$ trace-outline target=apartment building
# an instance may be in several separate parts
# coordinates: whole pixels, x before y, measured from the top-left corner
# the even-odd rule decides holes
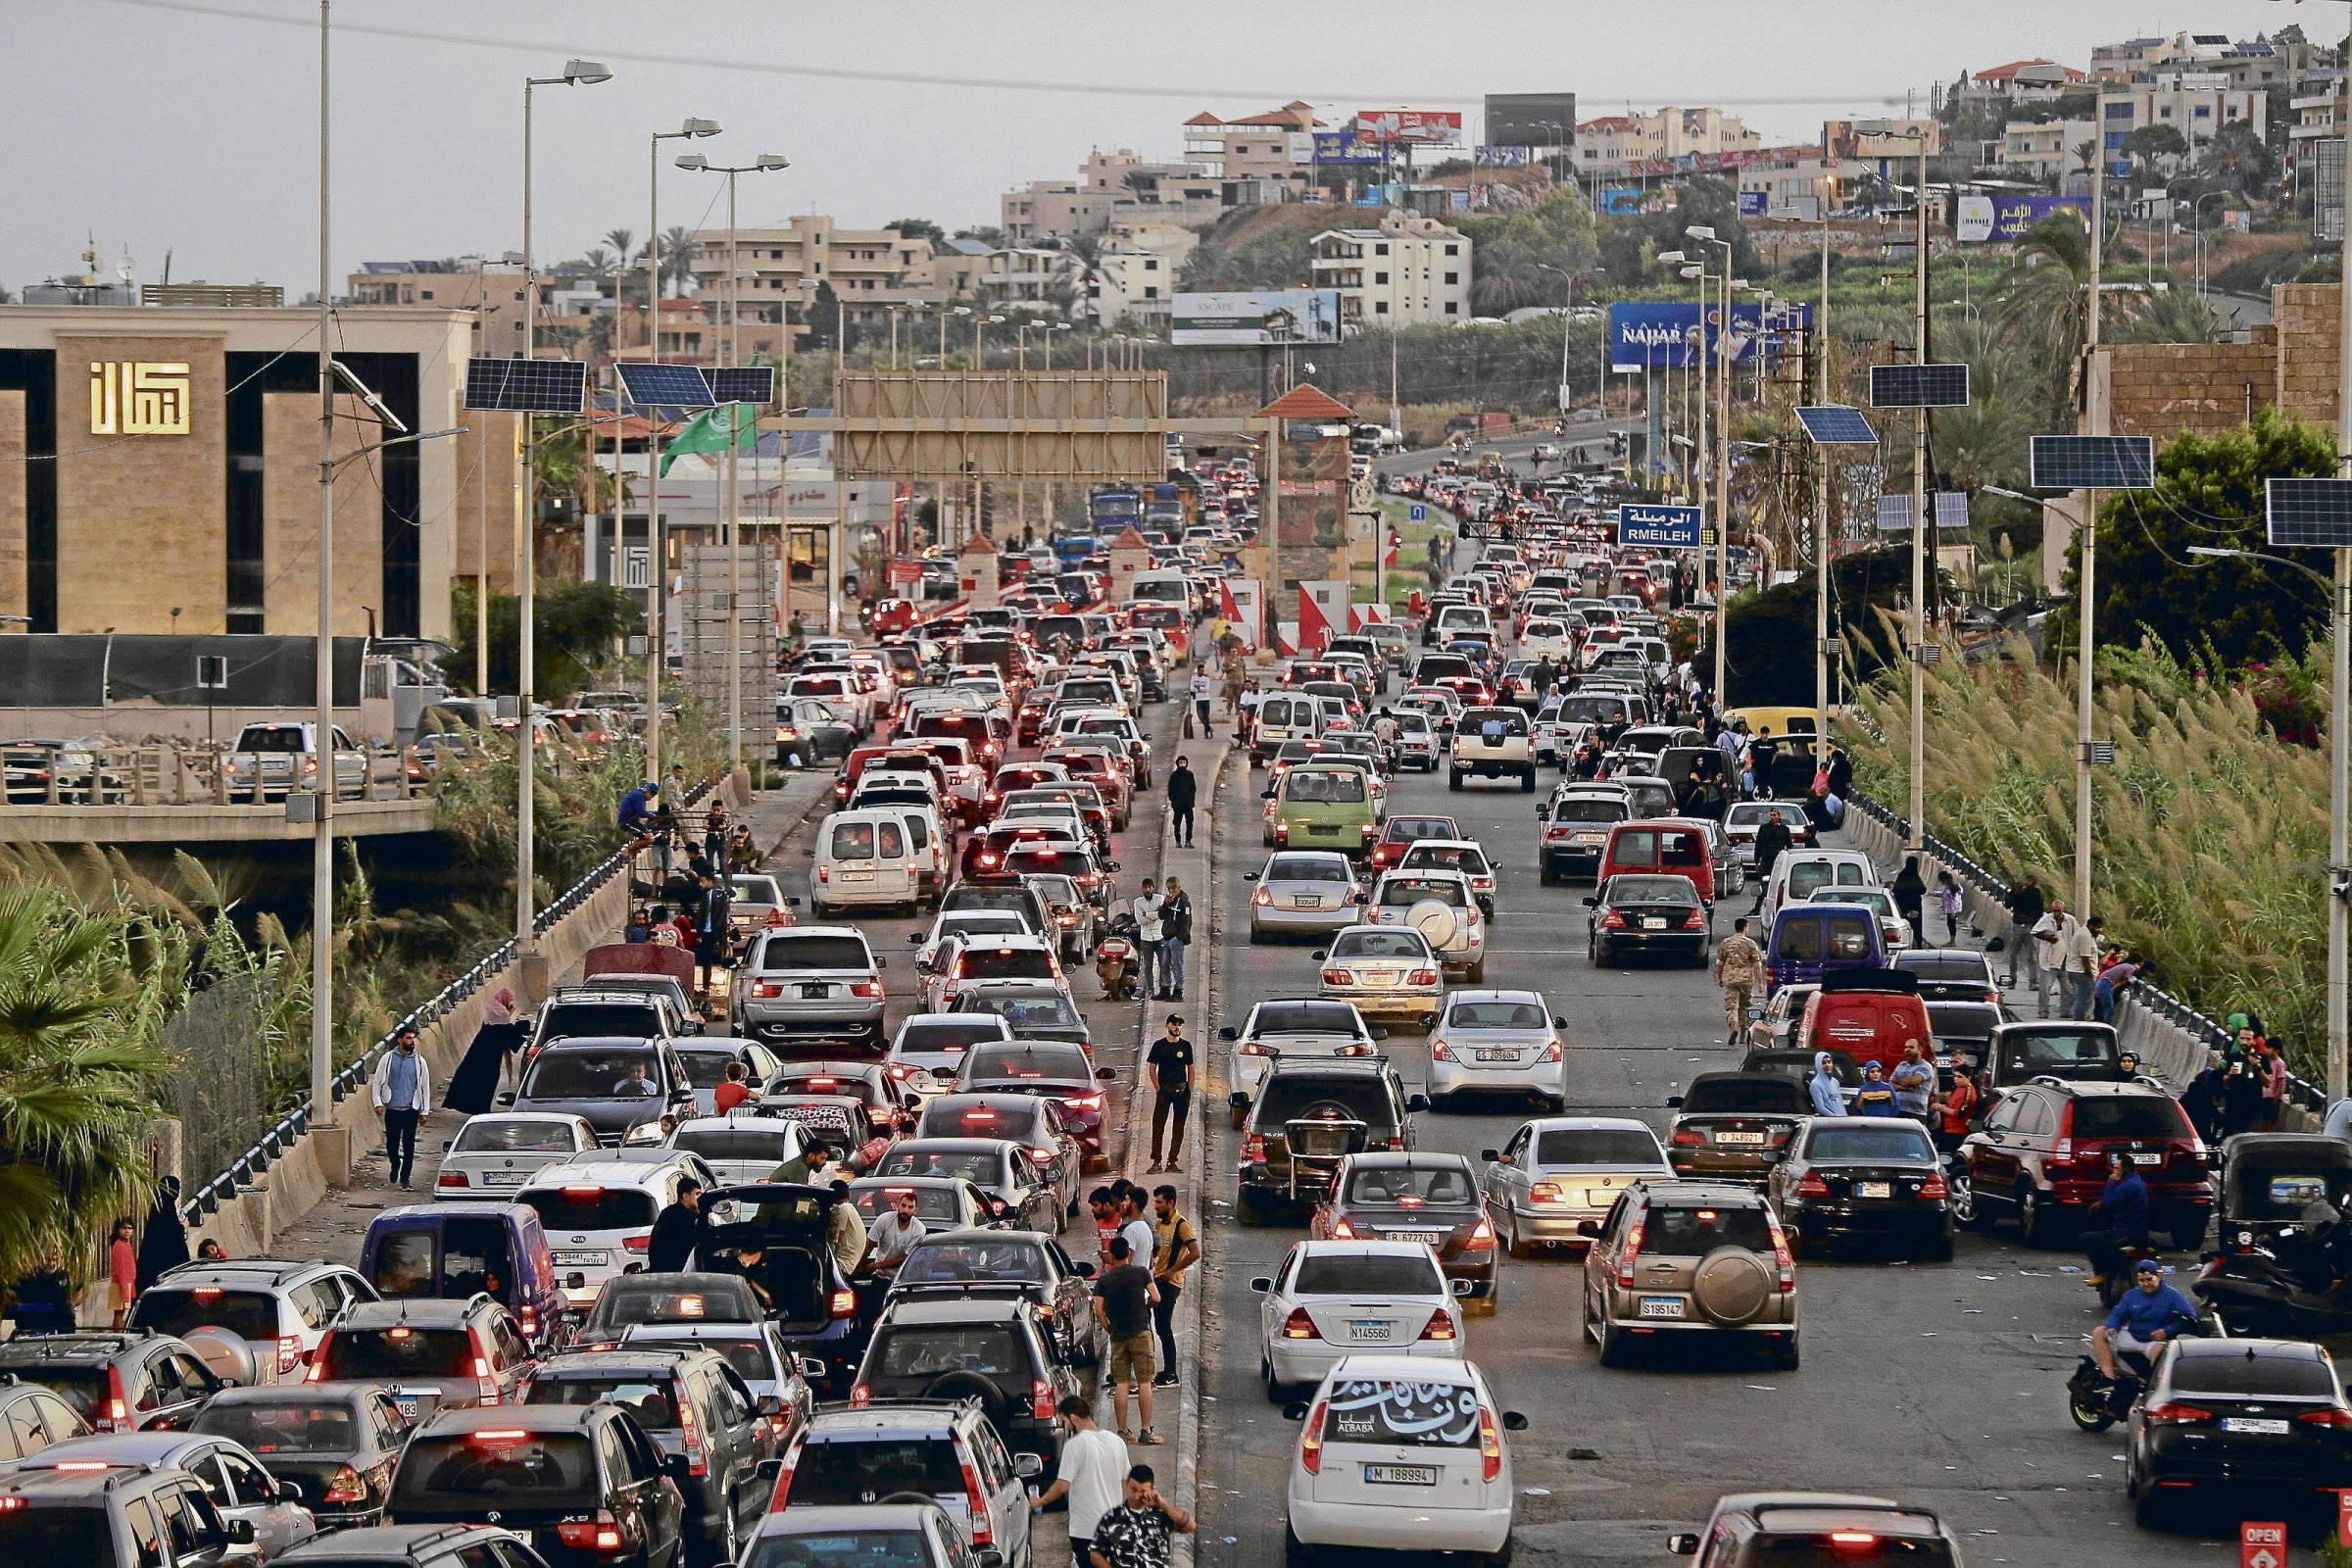
[[[1000,197],[1000,227],[1006,245],[1028,246],[1043,240],[1101,232],[1124,220],[1153,220],[1181,223],[1210,222],[1224,210],[1224,180],[1190,163],[1152,163],[1131,150],[1092,151],[1076,178],[1038,180]]]
[[[1575,168],[1588,174],[1616,175],[1633,172],[1644,164],[1749,151],[1762,147],[1761,135],[1716,108],[1667,108],[1651,113],[1638,113],[1582,122],[1576,126]]]
[[[2202,157],[2215,135],[2227,124],[2243,123],[2267,139],[2267,91],[2230,89],[2218,72],[2161,74],[2146,85],[2101,87],[2097,103],[2103,156],[2113,173],[2128,172],[2131,161],[2123,149],[2132,132],[2161,123],[2179,128],[2187,144],[2190,162]]]
[[[523,354],[524,279],[519,270],[473,255],[441,261],[368,261],[347,278],[346,298],[354,305],[473,311],[472,354],[512,358]],[[540,272],[542,327],[548,323],[552,295],[575,281],[555,271]]]
[[[2047,181],[2083,170],[2074,151],[2097,139],[2097,123],[2089,119],[2042,122],[2009,122],[1995,150],[1993,166],[2015,178]]]
[[[1375,228],[1353,227],[1322,231],[1310,241],[1312,286],[1340,291],[1344,325],[1388,327],[1467,320],[1471,316],[1472,241],[1458,230],[1430,218],[1392,209]]]
[[[822,215],[802,215],[779,226],[736,229],[734,251],[742,295],[741,308],[745,321],[772,322],[780,318],[782,301],[793,300],[797,315],[814,299],[819,284],[828,284],[850,322],[863,326],[886,321],[890,308],[926,302],[936,295],[931,241],[890,228],[849,228]],[[726,229],[696,230],[692,270],[699,302],[714,311],[722,297],[729,249]]]
[[[1305,101],[1296,101],[1260,114],[1232,120],[1205,111],[1184,122],[1185,160],[1205,175],[1235,189],[1222,190],[1221,199],[1230,206],[1246,198],[1259,202],[1300,199],[1311,189],[1314,177],[1312,132],[1324,125]]]
[[[1153,331],[1168,324],[1178,271],[1200,240],[1192,230],[1170,223],[1137,223],[1122,226],[1103,242],[1094,268],[1080,270],[1080,308],[1099,327],[1117,327],[1123,322],[1131,327]]]
[[[2034,103],[2057,98],[2082,89],[2088,82],[2087,73],[2045,59],[2018,60],[1964,75],[1955,91],[1962,100],[2007,99],[2014,103]]]

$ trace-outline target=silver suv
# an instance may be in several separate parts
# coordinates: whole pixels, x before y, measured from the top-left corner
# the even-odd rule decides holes
[[[352,1303],[377,1300],[378,1291],[354,1269],[339,1263],[245,1258],[228,1261],[188,1263],[168,1270],[138,1298],[128,1326],[182,1338],[201,1328],[231,1335],[241,1340],[252,1358],[254,1383],[297,1382],[325,1334]]]
[[[781,1478],[769,1505],[769,1519],[859,1506],[872,1499],[909,1493],[933,1498],[959,1526],[973,1548],[1000,1552],[1006,1563],[1033,1563],[1029,1501],[1024,1482],[1043,1473],[1044,1465],[1035,1453],[1010,1454],[975,1396],[951,1399],[894,1400],[868,1407],[827,1409],[817,1413],[784,1456]],[[984,1382],[967,1374],[960,1379],[943,1376],[939,1382]]]
[[[886,961],[873,954],[863,934],[852,925],[823,925],[776,929],[764,933],[734,978],[734,1034],[781,1047],[787,1043],[831,1046],[846,1043],[873,1056],[882,1054],[885,989],[879,974]]]

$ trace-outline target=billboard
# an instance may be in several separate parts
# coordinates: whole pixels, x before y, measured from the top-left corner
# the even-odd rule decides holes
[[[1261,345],[1288,343],[1331,343],[1341,339],[1341,307],[1339,290],[1294,289],[1290,290],[1179,293],[1172,297],[1171,342],[1176,346]]]
[[[1358,134],[1376,142],[1456,146],[1462,143],[1463,116],[1457,111],[1420,111],[1394,109],[1359,112],[1354,118],[1353,127]]]
[[[1480,145],[1474,151],[1474,164],[1483,167],[1529,167],[1535,149],[1519,145]]]
[[[1959,197],[1955,205],[1955,238],[1963,243],[2015,242],[2042,220],[2058,212],[2073,212],[2087,225],[2088,198],[2069,196],[1966,194]]]
[[[1601,212],[1606,217],[1637,216],[1641,213],[1643,191],[1639,187],[1608,187],[1601,191]]]
[[[1698,507],[1626,504],[1618,509],[1617,542],[1621,544],[1683,549],[1698,549],[1701,542],[1702,514]]]
[[[1694,303],[1614,304],[1610,307],[1610,368],[1619,372],[1636,372],[1647,368],[1688,368],[1700,363],[1701,306]],[[1766,340],[1762,306],[1735,303],[1729,338],[1717,333],[1720,307],[1707,306],[1705,333],[1711,349],[1707,363],[1720,364],[1724,358],[1746,364],[1764,351],[1777,355],[1781,339]],[[1775,314],[1776,332],[1807,329],[1810,324],[1810,307]]]
[[[1353,129],[1313,133],[1314,162],[1327,166],[1378,166],[1386,162],[1386,150],[1377,142],[1360,136]]]
[[[1573,145],[1577,122],[1576,96],[1573,92],[1487,94],[1484,99],[1484,141],[1491,146],[1511,145],[1544,148]]]
[[[1768,216],[1769,192],[1742,190],[1738,193],[1738,213],[1743,219],[1753,218],[1760,219]]]

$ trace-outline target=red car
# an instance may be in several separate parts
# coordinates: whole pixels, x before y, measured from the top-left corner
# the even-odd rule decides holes
[[[1390,817],[1381,836],[1371,847],[1371,869],[1375,875],[1394,866],[1414,842],[1422,839],[1458,840],[1464,837],[1453,817],[1442,815],[1403,815]]]

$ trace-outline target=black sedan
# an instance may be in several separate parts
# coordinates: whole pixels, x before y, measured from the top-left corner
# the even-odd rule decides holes
[[[388,1389],[362,1381],[223,1389],[190,1423],[191,1432],[232,1440],[254,1454],[281,1488],[293,1492],[323,1531],[379,1524],[397,1464],[412,1430]]]
[[[1666,1104],[1677,1111],[1667,1142],[1668,1160],[1682,1178],[1738,1181],[1760,1185],[1767,1181],[1799,1123],[1813,1113],[1806,1087],[1788,1075],[1772,1072],[1720,1072],[1695,1075],[1683,1095],[1669,1097]]]
[[[1603,880],[1595,895],[1583,900],[1589,908],[1588,958],[1593,965],[1606,967],[1624,956],[1667,957],[1704,966],[1710,948],[1710,919],[1693,884],[1686,877],[1655,874],[1623,874]]]
[[[935,1229],[919,1241],[896,1273],[890,1298],[916,1294],[1014,1294],[1037,1304],[1048,1316],[1060,1359],[1074,1365],[1097,1365],[1107,1347],[1106,1331],[1093,1311],[1089,1281],[1095,1272],[1094,1264],[1073,1260],[1050,1235],[1022,1231]]]
[[[1890,1242],[1930,1260],[1944,1261],[1952,1256],[1953,1224],[1939,1159],[1923,1127],[1908,1119],[1878,1117],[1815,1117],[1799,1125],[1784,1159],[1772,1169],[1767,1191],[1792,1245],[1820,1245],[1835,1240]]]
[[[2308,1511],[2310,1524],[2335,1512],[2335,1490],[2352,1487],[2352,1412],[2328,1350],[2306,1342],[2184,1338],[2171,1346],[2130,1416],[2124,1480],[2142,1527],[2161,1523],[2167,1515],[2202,1522],[2218,1498],[2236,1515],[2261,1506],[2247,1494],[2262,1492],[2271,1506]]]
[[[1105,1099],[1103,1084],[1116,1080],[1115,1068],[1096,1066],[1089,1053],[1078,1045],[1049,1040],[1017,1039],[975,1044],[963,1054],[950,1092],[957,1095],[1013,1093],[1046,1098],[1060,1107],[1063,1124],[1079,1145],[1086,1170],[1107,1169],[1104,1146]]]

